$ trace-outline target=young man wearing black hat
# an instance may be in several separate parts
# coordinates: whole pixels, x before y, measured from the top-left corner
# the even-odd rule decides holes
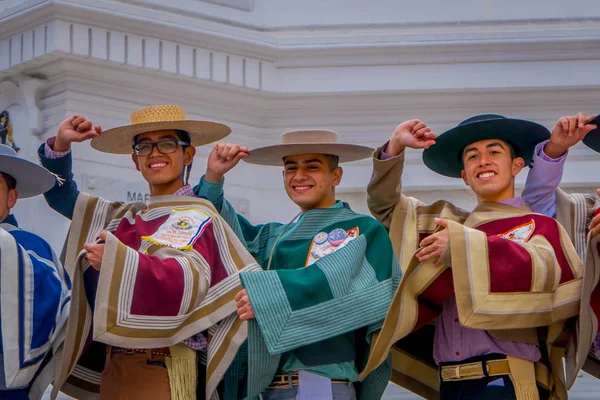
[[[369,206],[376,217],[389,227],[390,235],[404,272],[404,276],[371,354],[365,373],[383,361],[392,347],[396,382],[427,397],[439,396],[443,399],[479,398],[491,399],[498,398],[536,399],[550,395],[566,398],[566,390],[573,382],[589,344],[572,339],[576,333],[569,321],[580,323],[580,328],[591,332],[592,327],[577,318],[581,308],[589,311],[589,302],[581,302],[584,279],[583,266],[565,230],[551,218],[532,213],[514,193],[514,177],[531,161],[536,145],[551,136],[547,129],[532,122],[507,118],[496,115],[481,115],[469,119],[441,135],[422,133],[424,124],[419,121],[408,121],[398,126],[385,150],[394,157],[381,161],[382,148],[375,153],[373,176],[368,188]],[[476,193],[478,205],[472,212],[462,211],[446,201],[426,205],[391,188],[400,187],[405,147],[424,149],[423,161],[431,170],[449,177],[460,178]],[[565,382],[562,359],[566,352],[567,377]]]

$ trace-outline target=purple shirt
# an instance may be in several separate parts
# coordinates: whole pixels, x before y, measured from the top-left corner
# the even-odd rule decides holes
[[[525,204],[534,212],[554,218],[556,214],[556,190],[561,181],[566,159],[568,152],[556,159],[549,158],[544,152],[543,148],[548,141],[544,141],[536,146],[533,158],[533,166],[530,170],[521,196]]]
[[[495,353],[508,355],[536,362],[540,359],[541,354],[536,345],[496,339],[485,330],[467,328],[462,326],[459,321],[458,310],[454,296],[444,303],[442,312],[436,321],[433,355],[436,363],[445,362],[458,362],[472,357]],[[566,154],[557,159],[550,158],[542,151],[547,141],[537,145],[533,157],[533,166],[528,175],[525,187],[522,194],[523,198],[517,197],[501,202],[514,207],[521,207],[525,202],[534,212],[541,213],[553,212],[550,216],[555,215],[555,191],[562,177]],[[380,158],[384,160],[394,157],[382,151]],[[387,149],[387,143],[382,149]]]
[[[496,339],[485,330],[467,328],[460,325],[457,305],[454,296],[444,303],[442,312],[436,321],[433,355],[436,363],[445,362],[458,362],[472,357],[495,353],[508,355],[536,362],[540,359],[541,354],[536,345]],[[501,202],[514,207],[522,207],[521,198],[517,197]]]

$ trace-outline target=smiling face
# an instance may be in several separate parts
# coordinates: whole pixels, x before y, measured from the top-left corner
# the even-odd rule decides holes
[[[461,175],[465,183],[476,193],[479,203],[483,201],[489,201],[498,202],[510,199],[514,197],[514,178],[523,168],[525,163],[523,159],[519,157],[514,157],[510,145],[505,141],[498,139],[491,139],[476,142],[466,146],[463,152],[463,169]]]
[[[335,187],[339,185],[343,172],[341,168],[337,166],[333,156],[329,156],[322,154],[302,154],[284,157],[284,170],[283,174],[285,190],[291,200],[300,207],[303,212],[316,208],[326,208],[335,204]]]
[[[186,166],[192,163],[195,152],[195,148],[191,146],[184,146],[177,144],[174,152],[167,154],[160,153],[157,146],[153,146],[150,155],[140,155],[132,154],[132,158],[136,166],[136,169],[141,172],[144,178],[149,183],[151,195],[169,195],[174,193],[184,185],[184,171]],[[136,138],[136,144],[151,144],[168,141],[181,141],[174,130],[164,130],[140,134]]]

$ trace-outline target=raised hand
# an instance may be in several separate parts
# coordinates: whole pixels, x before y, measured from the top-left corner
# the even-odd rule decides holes
[[[581,112],[573,116],[567,116],[561,117],[553,128],[551,138],[544,148],[544,153],[551,158],[558,158],[564,154],[568,149],[576,144],[584,138],[591,131],[598,126],[589,123],[596,117],[594,116],[585,117],[585,114]]]
[[[389,143],[385,152],[392,155],[398,155],[407,147],[418,149],[423,149],[428,148],[435,143],[436,134],[432,132],[430,128],[423,122],[417,119],[413,119],[404,122],[398,125],[390,139]]]
[[[58,131],[53,150],[60,152],[69,150],[71,147],[71,143],[76,142],[82,142],[93,138],[100,135],[102,131],[101,126],[93,126],[91,121],[86,119],[83,115],[73,115],[62,122],[59,126]]]
[[[237,165],[241,159],[249,155],[249,151],[247,147],[241,147],[240,145],[227,143],[218,143],[211,152],[208,158],[206,174],[205,179],[210,182],[219,182],[222,180],[224,175]]]

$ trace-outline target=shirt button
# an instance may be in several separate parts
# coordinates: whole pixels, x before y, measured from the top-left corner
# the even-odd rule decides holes
[[[458,323],[459,321],[458,317],[457,319],[456,317],[454,320],[455,323]]]
[[[455,353],[457,357],[458,356],[460,355],[460,352],[457,352]]]

